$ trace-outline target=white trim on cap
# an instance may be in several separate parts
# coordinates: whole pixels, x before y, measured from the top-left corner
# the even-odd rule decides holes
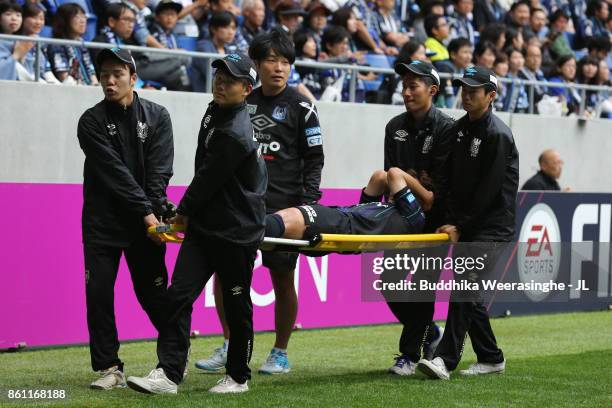
[[[497,79],[494,75],[490,75],[490,76],[489,80],[493,83],[494,83],[497,88],[498,84]]]
[[[256,81],[257,75],[256,71],[251,67],[249,71],[249,75],[253,78],[254,81]]]

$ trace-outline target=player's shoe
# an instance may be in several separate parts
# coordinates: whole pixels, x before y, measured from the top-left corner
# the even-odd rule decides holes
[[[403,355],[398,355],[395,359],[395,364],[388,369],[388,372],[395,375],[404,376],[409,376],[414,374],[416,369],[416,364],[412,362],[409,358]]]
[[[130,388],[136,391],[149,394],[177,394],[178,385],[166,377],[166,374],[162,368],[156,368],[149,373],[146,377],[137,377],[131,376],[127,378],[127,383]]]
[[[264,363],[259,370],[259,373],[264,374],[282,374],[290,372],[290,367],[286,352],[282,352],[274,349],[272,349],[268,357]]]
[[[500,374],[505,371],[505,360],[500,363],[495,364],[487,363],[475,363],[471,365],[466,369],[460,370],[460,374],[466,376],[473,376],[478,375],[491,374],[495,373]]]
[[[218,381],[216,385],[209,390],[209,392],[214,393],[224,394],[229,393],[241,393],[245,392],[249,390],[247,382],[241,384],[234,381],[232,377],[226,374],[222,379]]]
[[[434,332],[432,336],[427,335],[427,338],[423,344],[423,359],[432,360],[436,349],[442,339],[444,331],[444,328],[434,324],[433,329]]]
[[[418,370],[427,376],[431,378],[436,379],[449,380],[450,376],[449,372],[446,367],[444,362],[441,357],[437,357],[432,360],[428,360],[422,359],[418,362]]]
[[[94,389],[103,390],[110,390],[114,388],[123,388],[127,387],[125,377],[123,372],[119,370],[117,366],[112,367],[105,370],[98,371],[100,378],[94,381],[90,384],[90,388]]]
[[[215,349],[213,353],[209,359],[205,359],[199,360],[195,363],[196,368],[206,371],[211,372],[217,372],[225,368],[227,360],[227,347],[223,346]]]

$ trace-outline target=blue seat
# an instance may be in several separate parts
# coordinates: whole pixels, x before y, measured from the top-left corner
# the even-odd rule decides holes
[[[73,3],[77,4],[83,8],[88,17],[92,15],[95,15],[93,14],[93,10],[92,8],[87,0],[57,0],[58,5]]]
[[[39,35],[44,38],[51,38],[53,37],[52,28],[51,26],[43,26]]]
[[[87,21],[87,28],[85,33],[83,37],[85,41],[92,41],[97,34],[97,17],[93,15],[89,15]]]
[[[382,80],[371,80],[373,81],[364,80],[363,82],[365,91],[378,91],[382,83]]]
[[[176,37],[177,41],[177,45],[178,47],[188,51],[196,51],[196,47],[197,39],[198,38],[182,35]]]
[[[387,56],[378,54],[365,54],[365,61],[366,65],[373,67],[382,68],[391,68],[391,66]]]

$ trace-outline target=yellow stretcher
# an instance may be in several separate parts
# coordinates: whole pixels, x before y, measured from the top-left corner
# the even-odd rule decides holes
[[[318,234],[312,241],[265,237],[260,246],[260,250],[293,251],[307,253],[333,252],[340,253],[349,253],[372,252],[383,250],[404,249],[424,247],[428,247],[449,242],[449,235],[444,233],[424,234],[384,235],[365,235],[331,234]],[[184,226],[175,224],[164,224],[148,228],[148,234],[159,234],[165,242],[179,243],[183,241]]]

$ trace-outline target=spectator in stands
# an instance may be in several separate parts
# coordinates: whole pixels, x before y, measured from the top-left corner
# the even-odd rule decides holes
[[[524,68],[520,70],[519,75],[520,78],[532,81],[546,81],[545,77],[541,69],[542,57],[542,53],[540,47],[533,45],[529,45],[524,52],[525,60]],[[533,92],[534,98],[534,106],[542,99],[543,95],[547,93],[547,88],[540,85],[536,85]]]
[[[412,25],[413,31],[413,39],[420,43],[424,43],[428,36],[425,30],[424,23],[425,18],[430,15],[434,14],[443,16],[445,14],[444,3],[442,0],[428,0],[424,4],[418,17],[414,21]]]
[[[449,43],[448,50],[453,69],[453,73],[460,75],[463,75],[465,69],[472,65],[473,50],[471,42],[466,38],[456,38]]]
[[[521,190],[542,191],[560,191],[561,189],[557,181],[560,177],[564,163],[558,152],[552,149],[547,149],[541,153],[538,159],[540,170],[524,184]],[[569,188],[563,190],[569,192]]]
[[[527,113],[529,106],[529,98],[524,84],[520,83],[520,76],[521,72],[524,68],[524,57],[521,50],[514,48],[509,48],[507,51],[509,66],[507,78],[514,81],[511,83],[507,84],[506,94],[506,98],[504,102],[503,111],[515,113]]]
[[[608,36],[597,36],[591,38],[588,43],[588,55],[598,58],[600,60],[606,60],[608,57],[612,47],[611,42]]]
[[[508,26],[520,31],[528,27],[530,20],[530,6],[528,0],[520,0],[515,2],[511,5],[510,9],[506,16],[506,23]]]
[[[327,25],[327,20],[331,13],[324,5],[317,0],[311,2],[307,9],[307,15],[304,22],[303,30],[308,31],[314,39],[317,46],[317,52],[319,53],[321,49],[321,37]]]
[[[395,12],[395,0],[376,0],[377,7],[376,16],[378,28],[382,41],[389,46],[395,47],[398,49],[408,42],[409,37],[399,18]],[[471,0],[462,0],[465,1],[473,1]]]
[[[524,46],[524,39],[523,35],[521,31],[509,26],[506,29],[505,37],[506,41],[504,45],[504,51],[510,47],[520,50],[522,50]]]
[[[350,56],[348,44],[350,35],[347,30],[342,27],[330,25],[325,31],[322,37],[322,44],[323,50],[335,63],[345,63],[350,64],[358,62]],[[351,72],[346,70],[338,69],[325,69],[320,72],[321,84],[323,91],[321,100],[330,100],[335,101],[341,98],[342,101],[349,101],[349,89]],[[376,75],[358,75],[355,97],[355,102],[363,102],[365,98],[365,91],[362,79],[370,80],[375,79]],[[328,91],[327,87],[331,87]]]
[[[488,41],[494,44],[498,53],[502,51],[506,41],[506,35],[505,37],[506,28],[505,24],[501,23],[494,23],[490,24],[483,29],[480,36],[480,41]]]
[[[112,44],[117,47],[124,45],[138,45],[134,35],[134,31],[136,22],[136,16],[134,8],[125,3],[111,3],[108,7],[105,14],[107,18],[106,24],[102,29],[99,35],[94,38],[94,42],[99,42]],[[92,52],[95,61],[98,55],[101,51],[101,49],[94,49]]]
[[[295,33],[293,37],[296,53],[296,60],[315,62],[318,60],[318,50],[316,42],[312,33],[308,31],[300,30]],[[300,76],[302,84],[307,87],[313,96],[318,100],[322,93],[322,87],[318,69],[314,68],[296,66],[296,70]]]
[[[454,11],[449,18],[450,33],[449,37],[452,39],[461,38],[467,38],[471,44],[475,44],[476,42],[474,31],[471,20],[472,13],[474,6],[473,0],[453,0],[454,7]]]
[[[201,18],[205,14],[209,4],[209,0],[178,0],[183,7],[178,16],[178,21],[173,33],[178,36],[185,36],[195,38],[199,38],[199,30],[197,20]],[[151,6],[156,8],[158,0],[151,0]]]
[[[577,69],[576,82],[580,84],[595,85],[597,81],[599,66],[599,61],[597,58],[586,55],[577,63]],[[588,112],[594,112],[599,101],[597,91],[592,91],[586,90],[586,97],[585,106]]]
[[[608,91],[603,91],[598,93],[598,111],[601,112],[601,117],[608,118],[612,118],[612,92]],[[598,74],[596,78],[595,84],[599,86],[603,86],[612,87],[612,83],[610,80],[610,71],[608,65],[605,60],[599,60]]]
[[[447,49],[444,44],[444,42],[449,36],[449,26],[446,17],[434,14],[429,16],[425,20],[425,27],[428,37],[425,43],[425,47],[430,51],[437,53],[429,59],[433,62],[448,60],[449,58],[449,54]]]
[[[236,18],[233,14],[227,11],[213,13],[208,25],[210,39],[205,39],[199,40],[196,46],[197,51],[222,54],[228,54],[237,52],[238,50],[234,43],[237,23]],[[191,67],[191,82],[193,90],[197,92],[206,92],[205,84],[208,61],[201,58],[194,58]]]
[[[378,42],[378,37],[373,36],[362,21],[358,20],[352,8],[343,7],[333,13],[331,23],[335,25],[341,26],[348,30],[351,35],[349,45],[352,52],[371,52],[377,54],[386,54],[384,49],[380,47],[385,45]],[[386,50],[388,52],[393,52],[389,50]]]
[[[204,39],[211,40],[209,25],[212,18],[213,14],[221,12],[229,12],[235,16],[240,13],[240,9],[234,4],[233,0],[209,0],[210,7],[207,13],[201,18],[200,31],[200,39]],[[247,54],[249,45],[242,35],[240,31],[236,31],[232,45],[242,53]]]
[[[151,24],[150,31],[154,37],[164,48],[173,49],[178,48],[177,41],[173,31],[177,24],[178,20],[178,16],[183,7],[182,4],[172,0],[161,0],[155,8],[155,21]]]
[[[400,77],[396,73],[385,75],[382,82],[376,99],[376,103],[399,105],[403,105],[404,103],[402,92],[402,82]],[[417,60],[422,61],[428,61],[426,54],[426,50],[423,44],[413,39],[412,39],[401,48],[396,60],[395,64],[403,63],[408,65],[413,61]]]
[[[240,29],[242,36],[249,45],[250,45],[254,37],[259,34],[266,32],[262,27],[265,19],[265,6],[263,0],[243,0],[242,5],[242,15],[244,19],[243,23]]]
[[[133,34],[135,39],[138,44],[156,48],[164,48],[151,34],[148,29],[146,20],[151,14],[151,10],[146,5],[146,0],[126,0],[123,2],[129,6],[132,6],[136,16],[136,21]]]
[[[276,6],[275,11],[276,20],[279,25],[284,28],[289,35],[292,35],[298,28],[302,20],[306,13],[300,4],[293,0],[284,0]]]
[[[565,34],[569,20],[569,17],[561,9],[557,9],[550,17],[550,21],[549,32],[547,36],[547,43],[552,57],[556,59],[561,56],[569,55],[573,55],[573,52]]]
[[[500,4],[498,0],[475,0],[473,13],[474,17],[474,25],[476,29],[482,31],[486,27],[493,23],[503,21],[506,11]]]
[[[475,48],[474,53],[474,65],[478,65],[483,66],[490,70],[494,70],[494,64],[496,56],[496,48],[494,44],[489,41],[479,41]]]
[[[388,46],[381,40],[374,12],[368,3],[368,0],[347,0],[343,6],[351,9],[357,20],[357,44],[359,49],[366,49],[378,54],[397,55],[398,51],[396,47]]]
[[[547,15],[544,9],[540,8],[536,8],[531,11],[529,28],[531,33],[539,39],[543,40],[548,32],[547,21]]]
[[[576,61],[573,55],[563,55],[556,60],[556,75],[548,79],[552,83],[560,83],[569,84],[574,81],[576,74]],[[552,96],[557,96],[563,105],[563,112],[567,114],[577,113],[579,110],[581,98],[577,90],[573,88],[569,88],[549,87],[548,94]]]
[[[496,58],[494,65],[494,72],[498,78],[506,78],[509,70],[509,64],[507,55],[503,53],[499,53]],[[498,89],[497,96],[494,102],[495,109],[499,111],[503,111],[505,101],[507,97],[507,83],[498,80]]]
[[[35,3],[26,3],[22,10],[23,22],[18,34],[28,36],[37,37],[43,28],[45,21],[45,10]],[[41,51],[39,57],[39,69],[40,81],[57,84],[61,83],[57,79],[53,74],[47,56],[47,47],[41,43]],[[31,81],[35,80],[36,74],[35,70],[36,48],[32,42],[32,47],[21,61],[18,61],[26,72],[21,71],[20,80],[27,80]]]
[[[606,26],[609,16],[609,6],[606,0],[589,0],[586,11],[586,18],[582,20],[582,23],[580,27],[580,36],[583,41],[585,41],[589,38],[596,36],[610,35]]]
[[[99,84],[91,56],[87,48],[80,46],[69,46],[50,44],[48,50],[50,63],[55,76],[62,82],[70,84],[97,85]],[[65,3],[58,8],[54,18],[53,37],[81,41],[87,27],[87,18],[83,9],[78,4],[72,3]]]
[[[0,40],[0,79],[7,80],[14,80],[18,79],[17,66],[17,62],[24,60],[27,55],[34,45],[32,42],[18,41]],[[14,34],[18,32],[21,27],[23,19],[21,6],[17,2],[2,1],[0,4],[0,33],[5,34]]]

